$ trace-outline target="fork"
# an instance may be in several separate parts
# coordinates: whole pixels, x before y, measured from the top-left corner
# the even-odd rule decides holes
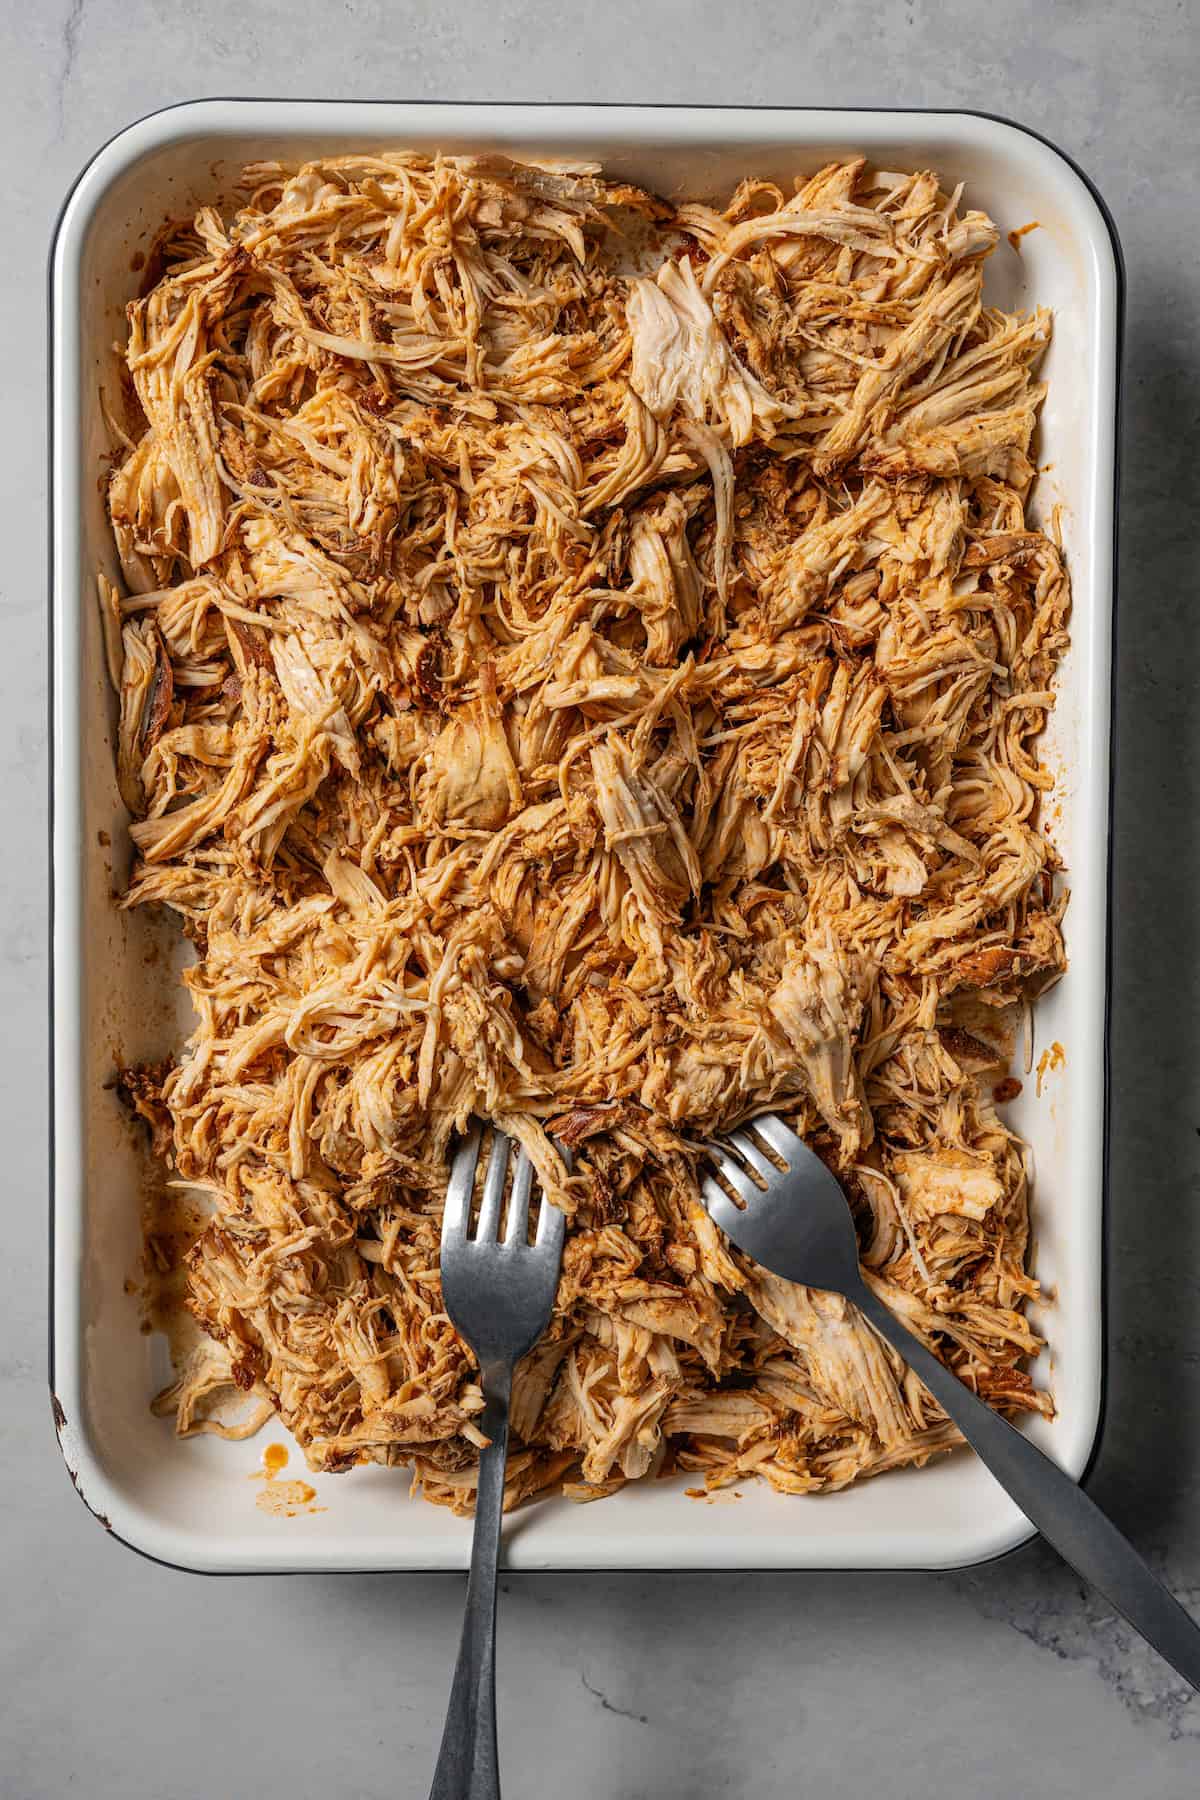
[[[514,1366],[533,1346],[549,1319],[557,1287],[565,1229],[564,1213],[542,1196],[532,1245],[528,1241],[533,1169],[523,1149],[516,1158],[503,1232],[501,1219],[511,1146],[505,1135],[493,1130],[474,1237],[468,1231],[483,1137],[482,1126],[474,1124],[460,1143],[452,1163],[443,1216],[440,1259],[444,1303],[449,1317],[478,1360],[485,1405],[479,1424],[490,1440],[480,1457],[472,1552],[461,1640],[430,1800],[500,1800],[495,1700],[496,1587]]]
[[[784,1279],[847,1297],[920,1378],[1024,1514],[1074,1569],[1092,1583],[1194,1688],[1200,1689],[1200,1629],[1083,1489],[1002,1416],[981,1401],[906,1328],[868,1286],[862,1274],[854,1222],[841,1186],[819,1157],[775,1114],[754,1118],[751,1128],[762,1144],[746,1128],[706,1147],[733,1198],[711,1174],[701,1183],[705,1206],[717,1226],[754,1261]]]

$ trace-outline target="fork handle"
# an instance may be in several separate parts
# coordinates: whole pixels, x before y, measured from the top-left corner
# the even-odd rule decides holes
[[[1193,1687],[1200,1690],[1200,1628],[1147,1566],[1140,1555],[1082,1489],[1024,1435],[965,1386],[897,1318],[864,1283],[851,1297],[873,1326],[910,1365],[993,1474],[1047,1541],[1110,1601],[1141,1634]]]
[[[484,1410],[479,1423],[491,1440],[480,1456],[472,1552],[460,1645],[430,1800],[500,1800],[495,1700],[495,1646],[497,1577],[509,1426],[512,1367],[500,1366],[483,1371]]]

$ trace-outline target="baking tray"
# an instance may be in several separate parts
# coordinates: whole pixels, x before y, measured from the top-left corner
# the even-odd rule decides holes
[[[176,1006],[176,935],[144,912],[119,914],[111,897],[126,875],[125,820],[113,777],[113,720],[94,593],[96,568],[116,572],[103,506],[103,385],[113,388],[125,303],[138,287],[139,258],[166,215],[185,214],[227,191],[243,161],[390,146],[595,157],[612,173],[667,193],[720,194],[748,172],[780,181],[857,150],[882,167],[934,166],[1007,231],[1038,220],[1039,228],[990,258],[988,297],[1007,307],[1046,302],[1056,315],[1040,441],[1039,516],[1059,502],[1074,589],[1073,635],[1044,752],[1057,778],[1050,811],[1074,889],[1066,926],[1071,968],[1037,1009],[1038,1048],[1062,1045],[1066,1059],[1024,1090],[1013,1116],[1034,1149],[1036,1270],[1054,1302],[1036,1312],[1049,1346],[1035,1375],[1054,1391],[1058,1417],[1028,1426],[1035,1439],[1073,1475],[1087,1466],[1101,1414],[1115,450],[1122,282],[1118,244],[1102,204],[1072,163],[1041,138],[1000,119],[964,113],[209,100],[158,112],[121,132],[84,169],[63,207],[51,256],[52,962],[52,1396],[66,1466],[88,1506],[121,1540],[162,1561],[207,1572],[461,1568],[468,1561],[469,1524],[408,1496],[405,1474],[373,1467],[313,1480],[318,1505],[280,1516],[255,1507],[260,1444],[287,1437],[275,1424],[258,1441],[178,1440],[148,1402],[170,1373],[162,1335],[143,1332],[136,1294],[145,1154],[109,1085],[118,1061],[157,1057],[182,1039],[188,1016]],[[506,1560],[515,1568],[957,1567],[999,1555],[1033,1530],[973,1457],[965,1453],[819,1497],[783,1497],[751,1482],[708,1503],[686,1498],[680,1482],[636,1484],[596,1506],[549,1500],[514,1516],[506,1530]]]

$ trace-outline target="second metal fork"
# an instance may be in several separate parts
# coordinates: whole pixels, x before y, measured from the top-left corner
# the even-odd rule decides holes
[[[707,1177],[701,1191],[711,1218],[744,1253],[785,1280],[845,1296],[915,1372],[1029,1520],[1073,1567],[1100,1590],[1172,1666],[1200,1691],[1200,1628],[1089,1496],[1027,1437],[978,1397],[902,1323],[863,1278],[853,1217],[840,1183],[814,1151],[775,1114],[756,1117],[750,1127],[708,1147],[722,1181]]]
[[[464,1139],[453,1160],[444,1211],[441,1246],[441,1277],[446,1312],[478,1359],[485,1407],[478,1422],[490,1441],[480,1457],[472,1554],[460,1647],[430,1800],[499,1800],[495,1697],[496,1589],[513,1375],[517,1361],[530,1350],[549,1320],[557,1287],[565,1229],[564,1214],[543,1196],[532,1244],[528,1241],[533,1169],[523,1149],[516,1159],[506,1210],[504,1201],[511,1145],[503,1135],[494,1131],[474,1235],[469,1228],[484,1129],[476,1123]]]

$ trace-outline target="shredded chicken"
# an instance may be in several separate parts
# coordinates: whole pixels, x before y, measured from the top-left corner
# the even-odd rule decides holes
[[[757,1271],[718,1234],[696,1198],[700,1139],[776,1107],[832,1162],[853,1198],[869,1280],[941,1356],[1001,1407],[1050,1409],[1020,1366],[1030,1353],[1026,1152],[994,1108],[1007,1021],[1064,968],[1062,878],[1037,810],[1049,780],[1035,751],[1067,633],[1068,584],[1058,544],[1026,519],[1047,315],[1009,316],[984,305],[981,276],[997,230],[926,173],[884,174],[850,160],[782,190],[747,180],[724,206],[666,204],[591,169],[397,153],[250,168],[241,211],[205,210],[166,238],[161,279],[129,309],[129,445],[108,489],[125,593],[100,579],[108,655],[120,675],[118,773],[137,858],[124,904],[171,907],[193,945],[194,1033],[176,1063],[125,1077],[177,1180],[209,1196],[213,1216],[186,1258],[189,1305],[220,1355],[197,1356],[168,1395],[183,1428],[209,1428],[211,1395],[236,1388],[274,1406],[317,1469],[408,1464],[430,1500],[470,1508],[482,1435],[477,1370],[442,1309],[437,1254],[448,1147],[472,1114],[519,1138],[570,1225],[554,1318],[516,1380],[509,1503],[549,1489],[594,1499],[644,1475],[700,1470],[710,1488],[756,1474],[785,1492],[816,1492],[947,1449],[956,1435],[924,1390],[846,1305]]]

